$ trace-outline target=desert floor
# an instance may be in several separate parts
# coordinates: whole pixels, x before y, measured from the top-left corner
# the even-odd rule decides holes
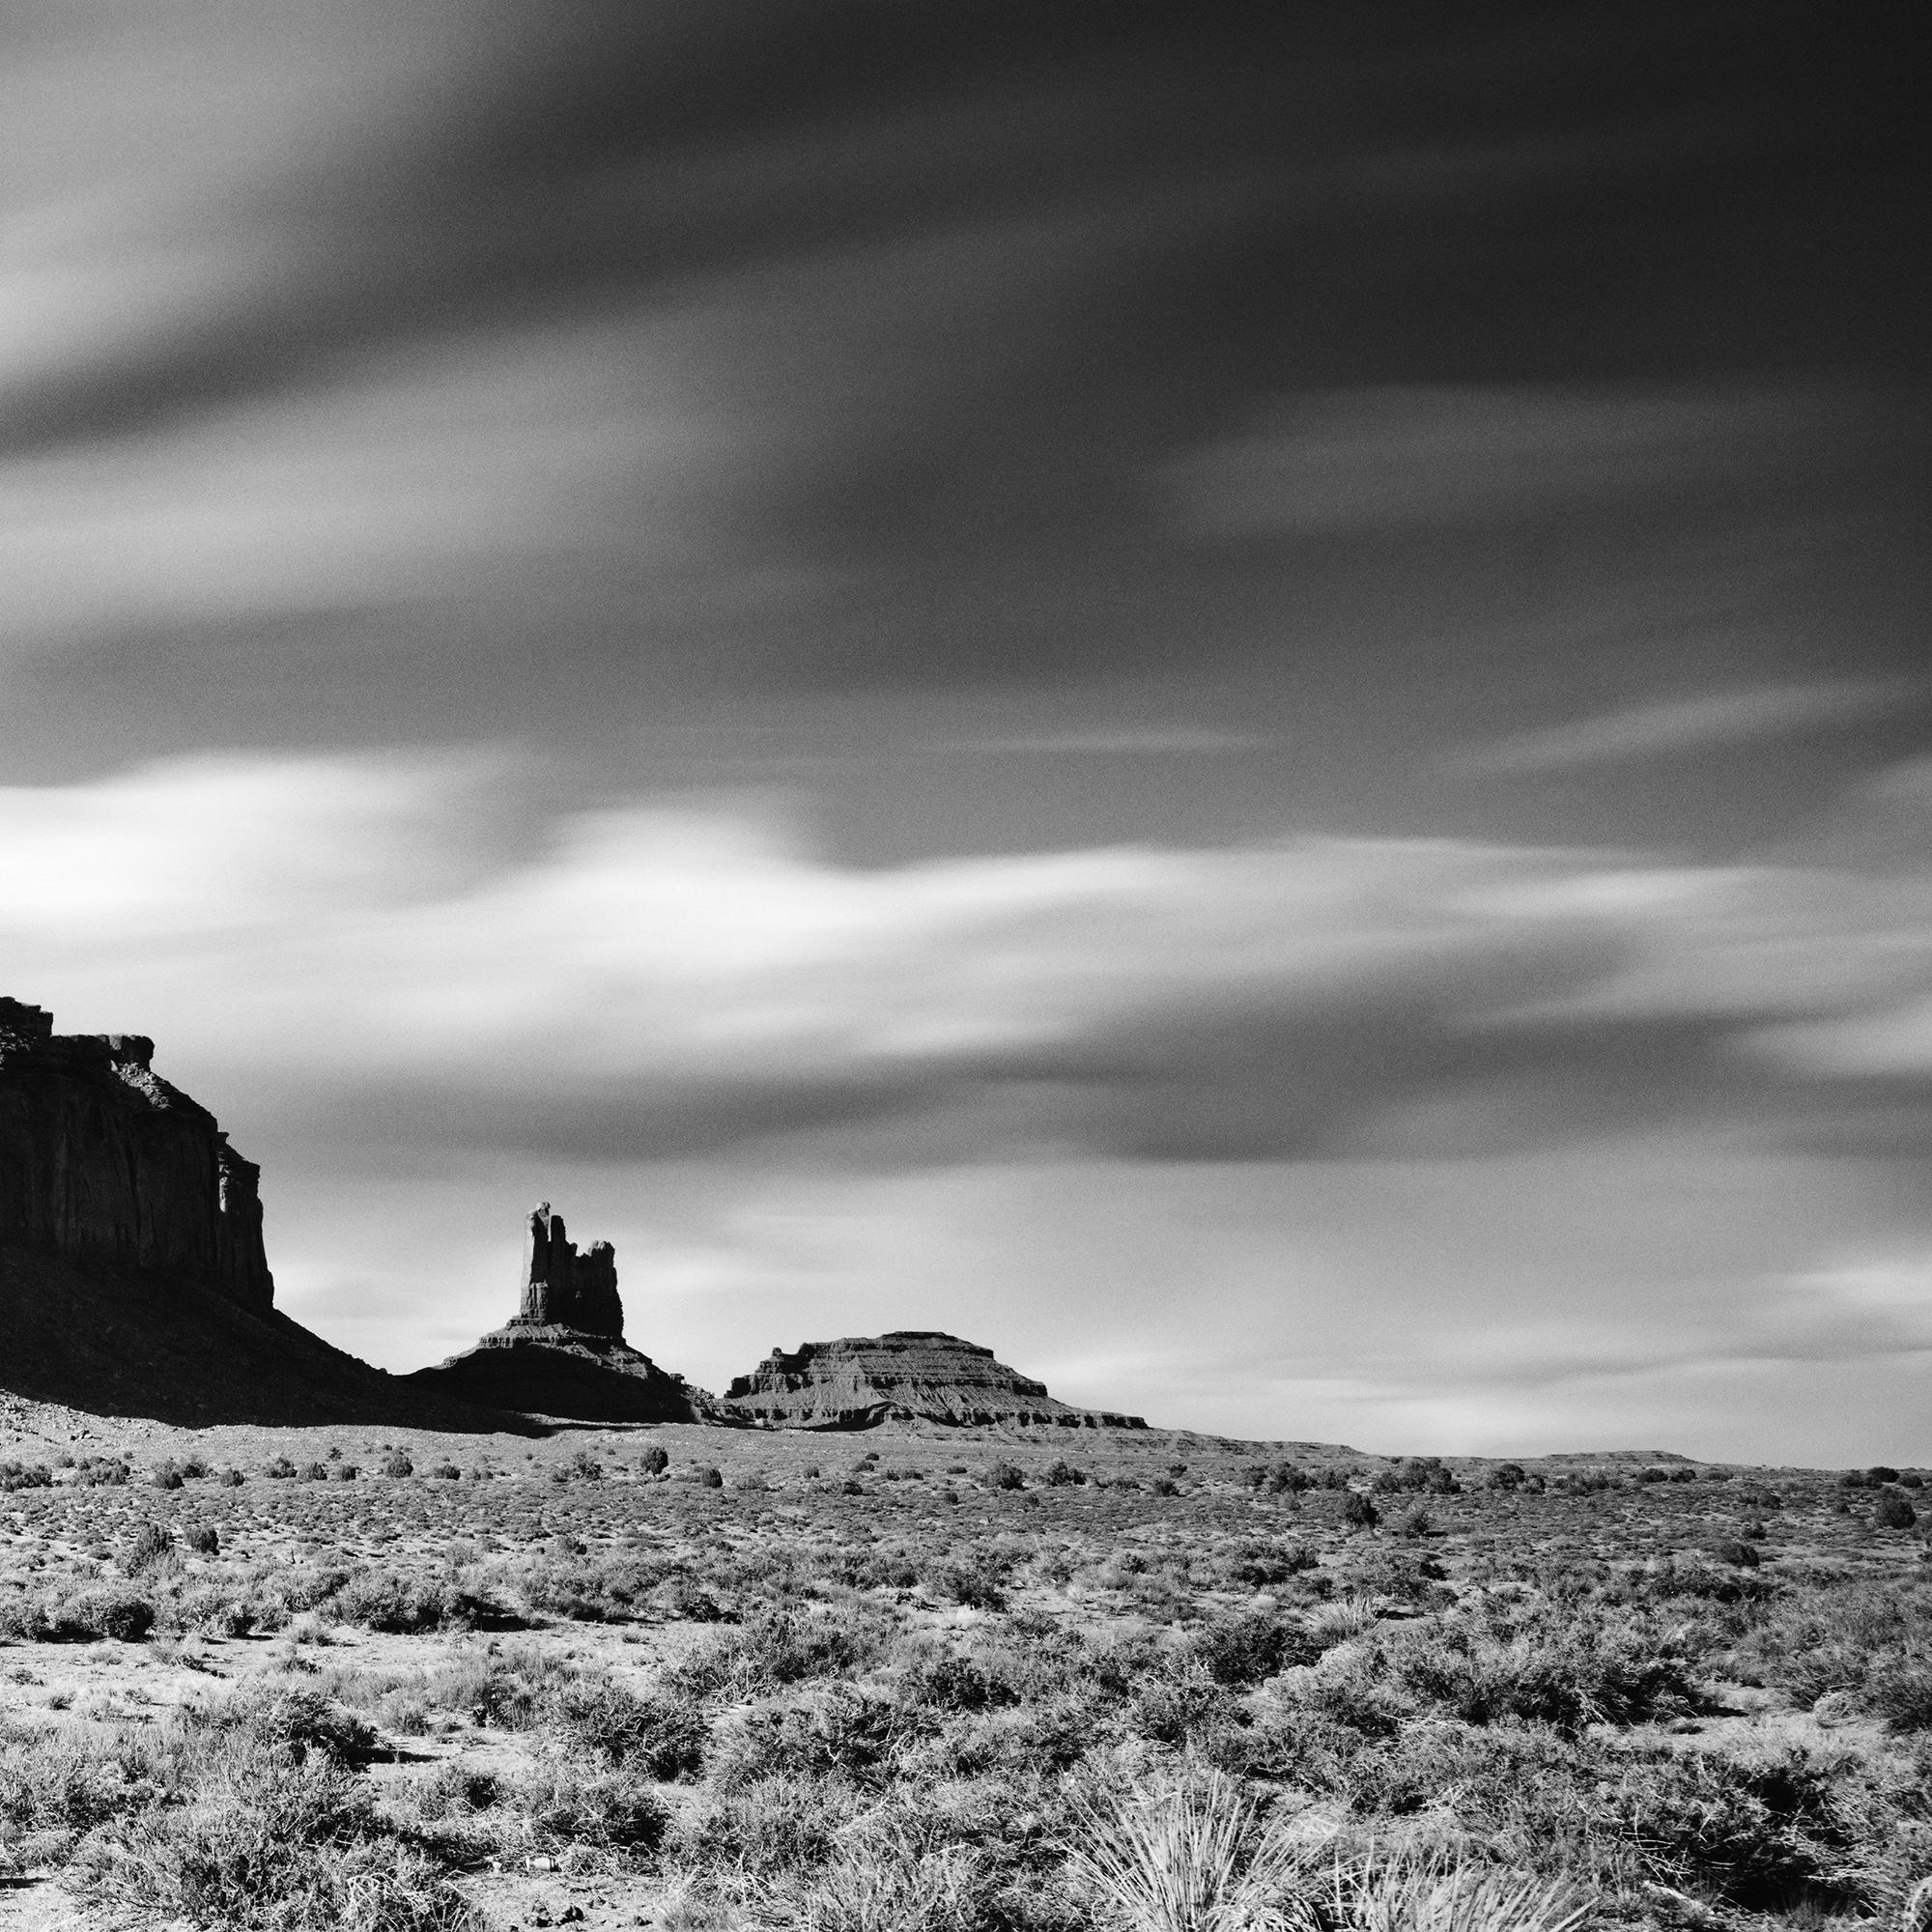
[[[1932,1863],[1932,1591],[1916,1476],[1710,1467],[1642,1453],[1524,1463],[1395,1461],[1306,1444],[1238,1444],[1162,1432],[809,1434],[561,1426],[539,1438],[365,1429],[183,1431],[12,1404],[0,1423],[0,1927],[207,1925],[1066,1928],[1186,1924],[1183,1908],[1135,1897],[1133,1873],[1173,1862],[1189,1829],[1216,1827],[1219,1865],[1186,1881],[1225,1894],[1228,1923],[1378,1924],[1404,1887],[1450,1886],[1485,1923],[1548,1927],[1566,1916],[1691,1926],[1892,1921]]]

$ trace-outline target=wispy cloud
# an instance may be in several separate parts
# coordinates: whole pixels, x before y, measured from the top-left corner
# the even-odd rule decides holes
[[[1666,481],[1677,488],[1763,473],[1831,428],[1842,402],[1813,385],[1738,389],[1417,384],[1317,391],[1280,401],[1252,428],[1184,453],[1170,464],[1163,478],[1179,514],[1199,531],[1232,537],[1306,534],[1426,524],[1455,525],[1535,509],[1552,514],[1577,499],[1625,493],[1638,497]]]
[[[1932,886],[1804,870],[1645,865],[1621,855],[1437,840],[1284,840],[1218,850],[1124,846],[954,860],[871,871],[841,866],[745,811],[641,798],[532,821],[516,774],[471,759],[182,760],[94,784],[0,790],[0,927],[22,995],[83,1005],[100,1028],[142,1026],[195,1061],[254,1080],[296,1036],[306,1088],[277,1083],[290,1105],[355,1096],[412,1137],[596,1147],[662,1157],[762,1141],[861,1164],[971,1158],[1017,1144],[1187,1158],[1493,1150],[1686,1112],[1750,1118],[1771,1086],[1805,1085],[1804,1054],[1733,1048],[1794,1028],[1866,1027],[1860,1015],[1924,998],[1932,977],[1923,906]]]
[[[935,748],[955,755],[1121,757],[1220,755],[1262,750],[1276,741],[1269,735],[1207,726],[1173,725],[1106,727],[950,741]]]
[[[1838,728],[1874,720],[1927,699],[1928,686],[1908,680],[1841,680],[1719,693],[1625,707],[1566,724],[1521,733],[1470,751],[1452,761],[1455,769],[1477,774],[1528,774],[1665,756],[1713,747]]]

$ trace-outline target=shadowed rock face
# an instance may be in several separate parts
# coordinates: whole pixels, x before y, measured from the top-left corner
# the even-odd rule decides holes
[[[153,1041],[136,1035],[56,1037],[48,1012],[0,997],[0,1389],[92,1412],[145,1416],[193,1427],[219,1423],[296,1424],[362,1421],[469,1428],[503,1424],[430,1396],[406,1394],[391,1378],[323,1342],[274,1308],[255,1166],[233,1151],[212,1115],[152,1070]]]
[[[849,1338],[803,1346],[791,1353],[778,1349],[756,1370],[732,1381],[721,1406],[755,1420],[786,1427],[850,1430],[895,1421],[923,1421],[955,1426],[1063,1427],[1145,1429],[1143,1417],[1075,1407],[1051,1397],[1044,1386],[997,1361],[989,1350],[938,1331],[894,1331],[876,1338]]]
[[[264,1314],[272,1306],[273,1283],[264,1252],[258,1167],[234,1151],[212,1115],[152,1070],[154,1042],[137,1035],[56,1037],[47,1011],[0,997],[0,1244],[57,1255],[80,1268],[160,1274],[195,1284],[244,1309]]]
[[[623,1310],[617,1288],[614,1250],[609,1241],[594,1242],[587,1254],[580,1255],[566,1236],[565,1223],[545,1202],[528,1218],[519,1313],[512,1325],[562,1326],[592,1335],[622,1339]]]
[[[706,1419],[708,1399],[625,1343],[613,1247],[600,1240],[582,1256],[567,1236],[564,1221],[545,1202],[527,1219],[518,1312],[504,1326],[483,1336],[473,1348],[406,1378],[411,1383],[471,1402],[533,1413],[598,1421],[693,1421]]]

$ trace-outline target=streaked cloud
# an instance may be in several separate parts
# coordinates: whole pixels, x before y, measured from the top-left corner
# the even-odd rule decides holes
[[[1216,850],[1128,846],[960,859],[871,871],[841,866],[798,841],[770,811],[644,797],[559,814],[534,802],[520,769],[478,756],[423,760],[185,759],[91,785],[0,791],[0,931],[28,994],[89,1009],[94,1026],[151,1029],[210,1078],[255,1079],[289,1037],[301,1038],[303,1093],[279,1082],[291,1105],[357,1099],[408,1135],[668,1157],[761,1143],[857,1165],[973,1159],[1015,1143],[1194,1159],[1359,1151],[1396,1159],[1455,1145],[1476,1153],[1686,1112],[1748,1120],[1771,1087],[1807,1084],[1804,1055],[1770,1046],[1818,1028],[1862,1029],[1932,988],[1932,886],[1806,870],[1633,863],[1629,855],[1438,840],[1289,839]]]
[[[1906,680],[1840,680],[1802,685],[1726,692],[1624,707],[1571,724],[1526,732],[1474,750],[1453,761],[1457,769],[1474,773],[1525,774],[1665,756],[1708,748],[1835,728],[1869,721],[1927,700],[1928,687]]]
[[[1234,537],[1304,534],[1416,524],[1460,524],[1525,512],[1557,516],[1580,501],[1623,493],[1639,497],[1664,484],[1678,490],[1766,472],[1830,431],[1841,402],[1813,386],[1740,390],[1418,384],[1314,391],[1280,401],[1254,427],[1185,453],[1170,465],[1164,477],[1179,515],[1204,532]]]
[[[1175,725],[1102,727],[947,742],[936,749],[954,754],[1008,756],[1144,757],[1231,754],[1258,750],[1275,742],[1269,735],[1207,726]]]

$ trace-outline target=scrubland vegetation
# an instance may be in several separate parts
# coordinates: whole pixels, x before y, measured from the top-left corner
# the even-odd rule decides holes
[[[1715,1927],[1932,1921],[1932,1590],[1917,1477],[1725,1470],[1619,1459],[1514,1465],[1248,1453],[1213,1442],[771,1436],[670,1428],[554,1438],[391,1441],[209,1432],[207,1448],[0,1462],[0,1922],[48,1897],[84,1924],[389,1928],[645,1924],[838,1932],[1236,1932],[1240,1928],[1562,1932],[1587,1923]]]

